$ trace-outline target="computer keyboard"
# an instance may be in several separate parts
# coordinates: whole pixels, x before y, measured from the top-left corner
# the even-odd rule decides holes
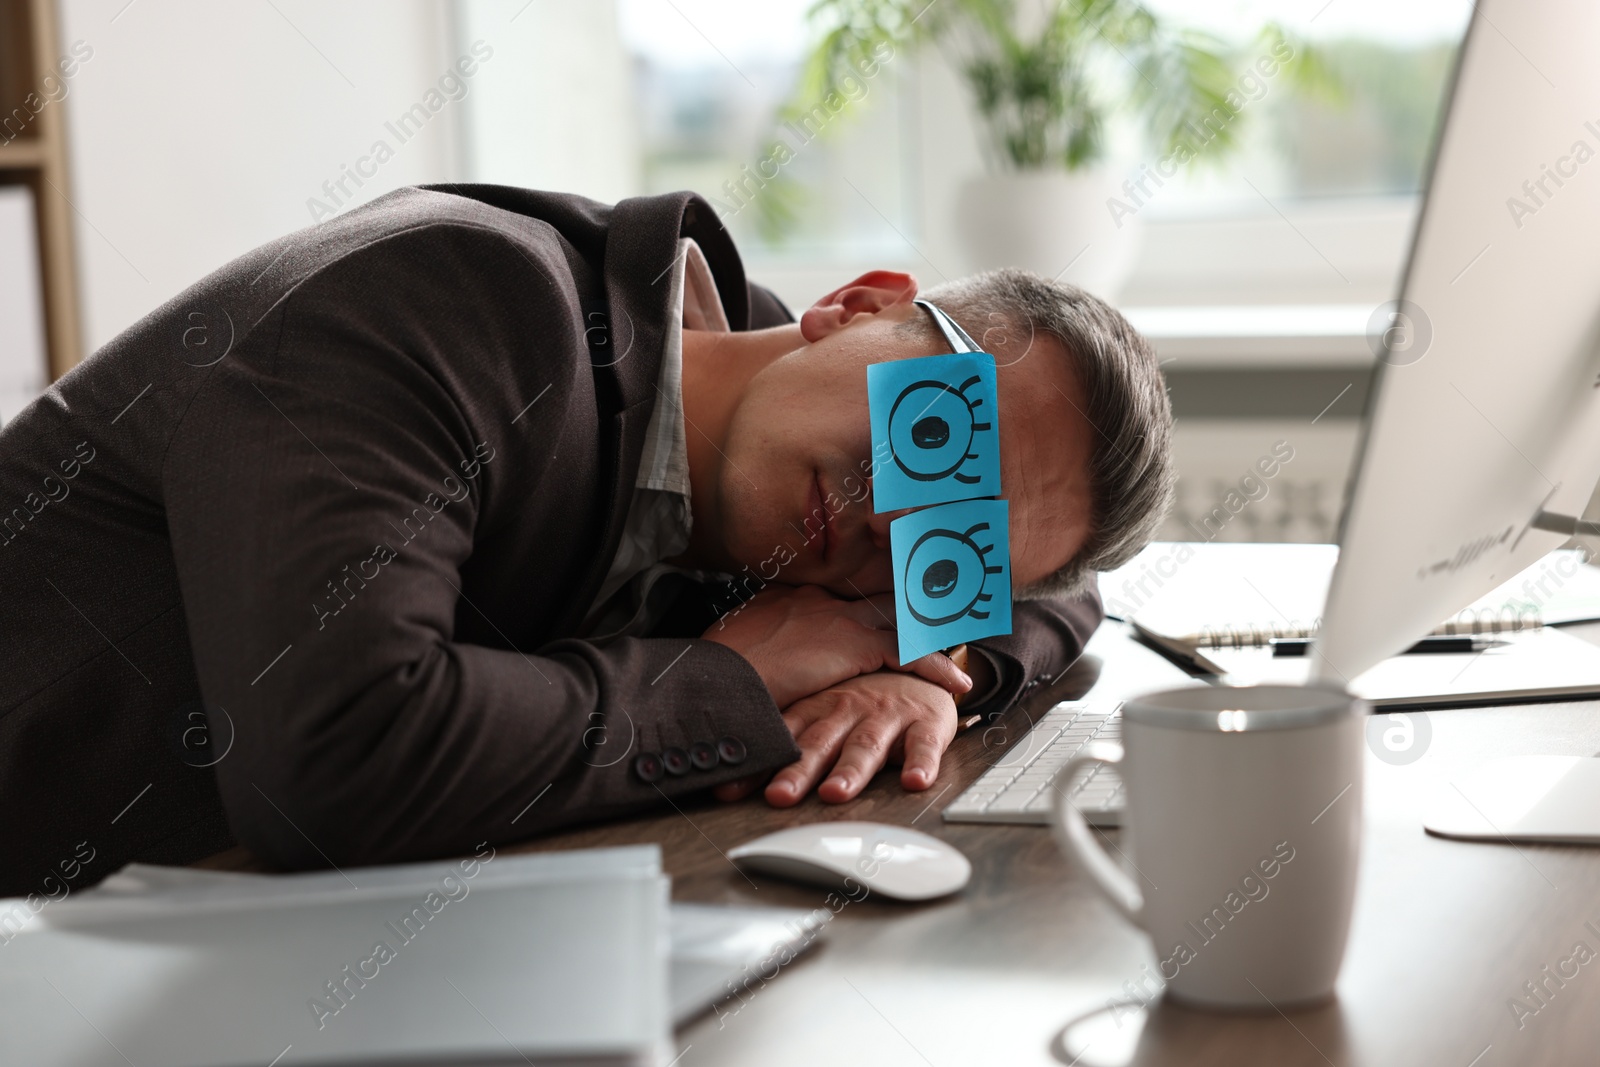
[[[1052,801],[1051,783],[1062,766],[1091,741],[1120,741],[1121,701],[1080,701],[1059,703],[1046,713],[1020,742],[1000,756],[996,764],[943,810],[944,821],[1048,825]],[[1115,772],[1099,764],[1077,780],[1071,799],[1092,826],[1118,827],[1122,808],[1122,782]]]

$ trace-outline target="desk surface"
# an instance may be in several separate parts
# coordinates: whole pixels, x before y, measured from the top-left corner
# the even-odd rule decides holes
[[[935,787],[922,794],[905,794],[893,773],[881,774],[855,802],[830,807],[811,798],[794,809],[772,810],[757,797],[731,806],[704,800],[635,820],[563,833],[507,850],[523,852],[655,842],[661,845],[675,900],[811,908],[828,906],[826,892],[739,873],[724,853],[754,836],[809,821],[861,819],[911,825],[960,847],[974,865],[973,880],[962,894],[944,901],[909,906],[871,898],[841,905],[817,948],[678,1031],[676,1067],[817,1067],[954,1067],[1071,1064],[1059,1041],[1066,1026],[1100,1012],[1101,1034],[1076,1066],[1272,1064],[1276,1067],[1528,1067],[1600,1062],[1600,954],[1560,986],[1540,972],[1571,958],[1578,943],[1600,952],[1600,848],[1468,843],[1432,837],[1420,825],[1429,788],[1449,781],[1488,757],[1527,754],[1600,755],[1600,701],[1430,712],[1431,742],[1420,759],[1403,767],[1367,757],[1364,851],[1351,939],[1335,1002],[1315,1010],[1255,1015],[1209,1014],[1158,1004],[1142,1024],[1124,1015],[1120,1031],[1104,1009],[1155,960],[1144,935],[1123,921],[1064,860],[1044,827],[943,824],[939,813],[1057,700],[1079,697],[1101,672],[1087,656],[1056,685],[1009,712],[995,727],[972,730],[954,741]],[[226,869],[257,866],[241,848],[202,864]],[[1106,680],[1120,691],[1130,686],[1129,663],[1111,663]],[[1534,1001],[1523,985],[1540,979],[1554,992]],[[1171,683],[1163,665],[1149,670],[1149,688]],[[1600,624],[1568,630],[1600,645]],[[1517,1019],[1512,997],[1537,1010]]]
[[[870,899],[841,906],[819,949],[679,1031],[676,1066],[861,1064],[951,1067],[1069,1063],[1056,1042],[1066,1024],[1105,1007],[1154,958],[1143,935],[1129,926],[1065,863],[1045,828],[943,824],[939,811],[1055,700],[1083,689],[1086,667],[1002,719],[1006,735],[976,729],[954,741],[938,784],[925,794],[905,794],[888,773],[851,804],[774,810],[755,800],[735,805],[687,804],[659,815],[555,836],[526,846],[532,850],[660,842],[676,900],[823,907],[825,892],[741,875],[723,854],[757,834],[812,820],[864,819],[911,825],[947,840],[971,857],[975,877],[963,895],[914,907]],[[1115,1056],[1118,1030],[1090,1046],[1079,1063],[1338,1065],[1483,1067],[1594,1062],[1600,1053],[1600,957],[1539,1005],[1522,988],[1584,944],[1600,954],[1600,892],[1600,850],[1576,847],[1468,844],[1428,836],[1419,811],[1427,788],[1492,755],[1600,753],[1600,702],[1430,712],[1432,741],[1421,759],[1403,767],[1368,758],[1365,848],[1351,942],[1333,1005],[1286,1015],[1211,1015],[1163,1005],[1154,1010],[1126,1056]],[[1515,996],[1540,1009],[1519,1024],[1507,1002]]]

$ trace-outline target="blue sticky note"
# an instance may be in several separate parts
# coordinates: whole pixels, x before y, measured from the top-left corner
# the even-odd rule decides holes
[[[873,502],[877,513],[1001,494],[995,357],[984,352],[937,355],[868,365],[867,381],[873,455]]]
[[[1008,503],[999,499],[970,500],[917,510],[890,523],[899,651],[902,663],[970,640],[1011,633],[1012,601],[1008,530]]]

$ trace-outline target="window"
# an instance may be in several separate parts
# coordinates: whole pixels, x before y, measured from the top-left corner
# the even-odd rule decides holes
[[[619,0],[619,33],[633,66],[641,192],[691,187],[716,202],[754,269],[795,286],[821,283],[854,266],[901,265],[932,281],[967,271],[951,219],[957,186],[984,165],[964,82],[939,56],[903,50],[864,86],[864,94],[821,131],[778,122],[778,107],[790,99],[814,29],[806,23],[804,0],[780,0],[757,9],[724,0]],[[1374,0],[1334,0],[1320,10],[1288,19],[1284,4],[1256,0],[1210,5],[1158,0],[1152,6],[1170,17],[1240,42],[1274,18],[1315,47],[1347,88],[1340,103],[1308,98],[1284,83],[1263,85],[1239,152],[1223,161],[1191,164],[1149,206],[1144,256],[1122,299],[1125,304],[1379,302],[1390,294],[1402,256],[1454,53],[1471,8],[1465,0],[1410,7]],[[1124,116],[1111,134],[1117,160],[1131,172],[1152,155],[1133,116]],[[821,289],[784,294],[807,301]]]
[[[861,94],[838,113],[802,107],[807,113],[783,121],[779,111],[792,100],[811,36],[805,14],[810,0],[778,0],[757,8],[721,0],[621,0],[619,11],[624,44],[634,58],[643,192],[656,193],[690,187],[710,199],[750,260],[782,263],[860,261],[906,255],[904,239],[919,227],[906,214],[909,169],[903,115],[905,89],[891,63],[864,81]]]

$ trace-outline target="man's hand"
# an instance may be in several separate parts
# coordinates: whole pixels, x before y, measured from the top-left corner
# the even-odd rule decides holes
[[[838,803],[853,799],[886,762],[901,762],[901,786],[916,792],[927,788],[936,780],[942,755],[956,733],[957,714],[953,698],[945,688],[913,675],[884,671],[853,678],[793,704],[782,714],[802,752],[800,760],[777,773],[766,787],[765,797],[772,806],[787,807],[798,803],[814,786],[823,802]],[[760,782],[748,779],[716,788],[718,799],[735,800],[747,795]]]
[[[893,600],[888,594],[861,600],[844,600],[813,586],[793,588],[772,585],[706,631],[702,638],[725,645],[742,655],[755,668],[779,708],[790,708],[797,702],[859,675],[869,675],[883,668],[911,673],[950,693],[965,693],[972,688],[972,680],[941,653],[930,653],[905,666],[900,663],[892,620]]]

